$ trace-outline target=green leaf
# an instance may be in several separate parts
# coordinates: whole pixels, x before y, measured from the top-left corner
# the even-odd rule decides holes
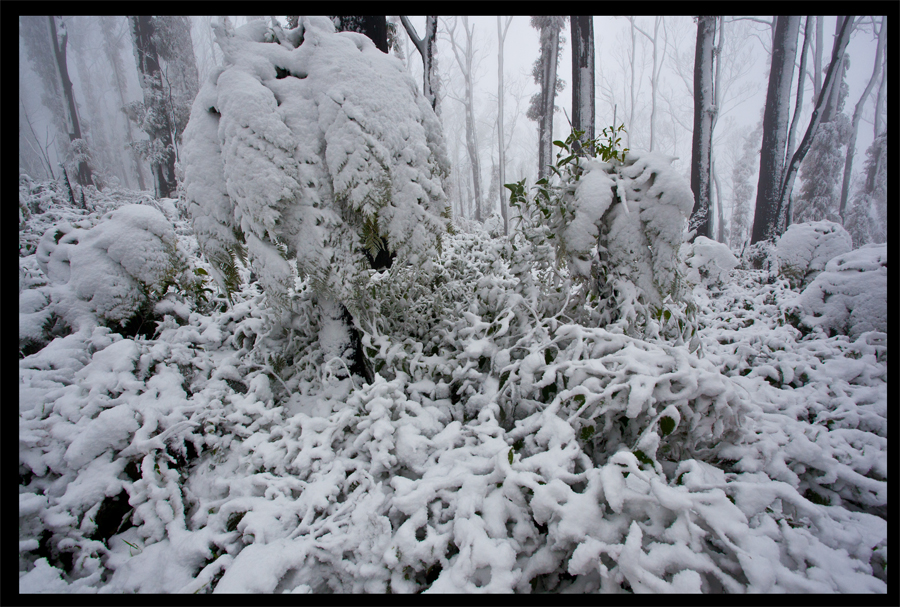
[[[595,431],[595,427],[592,425],[586,426],[581,429],[581,438],[583,441],[587,441],[591,439]]]
[[[199,275],[208,276],[208,275],[207,271],[202,268],[197,267],[193,271],[195,275]]]
[[[568,149],[568,146],[563,142],[559,140],[555,140],[554,139],[553,144],[561,148]]]
[[[514,464],[513,463],[513,450],[511,447],[508,452],[508,460],[510,465]]]
[[[635,450],[633,453],[638,460],[643,464],[650,466],[652,466],[653,462],[650,458],[645,455],[642,450]]]
[[[501,374],[499,384],[498,391],[503,389],[503,387],[509,378],[511,372],[507,371]]]
[[[586,400],[585,396],[583,394],[579,394],[574,396],[573,400],[580,406],[584,405],[584,404]]]
[[[675,421],[671,417],[665,416],[659,420],[659,426],[663,436],[668,436],[674,430],[675,426]]]

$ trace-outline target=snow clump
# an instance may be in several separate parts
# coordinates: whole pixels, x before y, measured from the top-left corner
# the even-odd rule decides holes
[[[778,240],[775,247],[775,252],[779,268],[779,273],[790,282],[792,288],[801,290],[811,283],[818,274],[823,271],[829,260],[852,249],[852,239],[848,232],[839,224],[827,221],[792,224]]]
[[[831,334],[836,333],[849,336],[853,341],[867,331],[887,332],[887,244],[870,244],[831,259],[820,274],[804,290],[797,299],[797,307],[802,325],[809,327],[818,327]]]

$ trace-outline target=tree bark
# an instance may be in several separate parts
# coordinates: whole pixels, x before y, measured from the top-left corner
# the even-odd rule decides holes
[[[593,16],[570,16],[572,43],[572,124],[574,130],[584,131],[583,138],[586,142],[595,138],[595,88],[594,84],[595,70],[595,55],[593,25]],[[580,149],[581,143],[576,141],[575,148]],[[588,154],[594,155],[593,150],[588,150]]]
[[[783,185],[780,192],[776,209],[776,223],[772,234],[764,238],[774,238],[780,235],[779,229],[784,230],[787,224],[786,212],[789,206],[788,202],[798,168],[810,147],[819,125],[823,121],[822,110],[827,98],[831,97],[831,90],[840,86],[839,81],[842,69],[844,53],[850,37],[854,19],[851,17],[846,19],[835,41],[832,58],[807,130],[797,150],[792,157],[782,181]],[[756,221],[754,221],[754,233],[756,229]],[[759,197],[756,204],[759,209]]]
[[[557,65],[557,61],[559,45],[559,26],[555,23],[550,23],[541,28],[540,36],[543,61],[541,77],[541,101],[539,125],[539,144],[538,153],[539,169],[538,174],[540,178],[547,178],[550,172],[549,165],[552,159],[552,129],[555,104]]]
[[[48,16],[48,20],[57,70],[65,100],[65,104],[68,135],[71,142],[82,138],[81,126],[79,121],[72,83],[69,78],[67,66],[67,47],[68,35],[63,23],[57,28],[56,16]],[[76,182],[83,186],[89,185],[93,182],[91,170],[86,160],[81,159],[76,162]]]
[[[406,16],[400,16],[401,21],[407,33],[423,60],[423,94],[429,101],[433,109],[437,112],[436,73],[434,50],[436,41],[437,21],[437,16],[427,16],[424,36],[420,40],[414,27]]]
[[[504,111],[504,104],[503,53],[505,40],[512,18],[508,16],[505,29],[501,25],[501,18],[497,15],[498,43],[498,111],[499,185],[499,200],[504,229],[504,236],[508,235],[508,211],[505,190],[505,146]]]
[[[482,222],[482,206],[480,176],[480,164],[478,152],[474,113],[474,90],[473,75],[474,45],[473,41],[474,31],[474,23],[470,30],[467,17],[463,17],[463,27],[466,39],[466,48],[461,48],[454,37],[455,23],[450,32],[454,55],[464,78],[464,102],[466,133],[466,145],[472,171],[472,175],[474,195],[474,220]]]
[[[331,18],[335,21],[337,31],[353,31],[365,35],[373,41],[378,49],[387,54],[389,50],[387,38],[387,23],[386,16],[339,16]]]
[[[711,183],[711,160],[712,126],[715,112],[713,82],[713,45],[716,27],[716,17],[701,15],[698,19],[694,71],[694,120],[691,169],[691,187],[694,194],[694,205],[688,227],[694,231],[691,242],[698,236],[710,237],[711,207],[710,187]]]
[[[173,137],[174,125],[172,125],[170,112],[164,107],[165,94],[162,85],[158,55],[153,37],[154,29],[151,16],[130,16],[131,22],[135,57],[139,74],[141,73],[145,107],[150,115],[144,122],[144,129],[158,148],[156,153],[150,158],[156,193],[159,197],[170,197],[176,189],[177,185],[175,173],[175,157]]]
[[[886,89],[887,69],[886,50],[882,65],[882,73],[876,100],[874,122],[874,137],[877,137],[883,133],[883,116],[885,101]]]
[[[774,239],[778,234],[779,195],[781,190],[788,123],[790,95],[799,28],[799,17],[781,15],[777,20],[773,37],[773,50],[763,122],[763,136],[760,160],[760,172],[757,193],[756,208],[751,239],[751,244],[768,239]]]
[[[839,211],[843,224],[849,192],[849,188],[857,135],[863,108],[873,88],[881,70],[882,57],[886,40],[886,20],[882,17],[882,26],[878,38],[874,67],[872,75],[854,110],[851,126],[851,134],[848,143],[844,168]]]

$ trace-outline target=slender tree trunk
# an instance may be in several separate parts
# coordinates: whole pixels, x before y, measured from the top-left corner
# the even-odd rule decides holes
[[[781,15],[777,20],[773,37],[773,48],[765,110],[763,120],[763,136],[760,160],[760,172],[757,193],[756,209],[751,239],[751,244],[768,239],[774,239],[778,234],[779,195],[781,190],[788,125],[790,94],[799,28],[799,17]]]
[[[808,151],[816,134],[820,122],[825,121],[822,117],[822,109],[826,102],[826,98],[831,97],[832,89],[840,86],[839,81],[843,66],[843,58],[853,25],[854,18],[851,17],[845,20],[839,33],[835,40],[831,62],[827,71],[818,100],[812,114],[808,128],[797,150],[792,157],[782,180],[783,184],[779,193],[776,211],[776,220],[774,232],[764,238],[773,238],[781,235],[787,224],[786,214],[789,207],[788,201],[792,190],[795,177],[800,164]],[[756,229],[756,221],[754,221],[754,234]],[[759,210],[759,197],[756,204]]]
[[[409,37],[418,51],[423,61],[423,94],[429,101],[433,109],[437,112],[436,75],[434,50],[436,40],[437,16],[426,16],[426,26],[423,38],[419,38],[413,25],[406,16],[400,16],[401,22],[406,30]]]
[[[55,16],[48,16],[48,21],[57,70],[65,100],[65,104],[68,135],[71,142],[82,138],[81,126],[79,121],[72,83],[69,78],[67,66],[67,47],[68,35],[64,24],[60,23],[58,28]],[[76,181],[83,186],[90,185],[92,181],[92,174],[88,163],[83,158],[76,161]]]
[[[559,24],[552,23],[542,28],[541,33],[542,56],[545,60],[542,67],[541,98],[542,104],[540,110],[539,133],[539,178],[547,178],[549,174],[549,165],[552,160],[552,136],[557,74],[557,60],[559,45]]]
[[[881,78],[875,106],[874,127],[874,137],[877,137],[883,133],[883,115],[885,102],[887,73],[887,59],[885,50],[883,57]]]
[[[505,147],[504,110],[504,85],[503,72],[504,62],[503,53],[506,34],[512,19],[508,16],[505,29],[501,24],[501,18],[497,15],[498,47],[498,107],[499,177],[499,199],[504,228],[504,236],[508,235],[508,211],[505,190]]]
[[[570,16],[572,43],[572,112],[573,128],[584,132],[584,141],[593,140],[595,136],[595,88],[594,84],[595,68],[595,54],[592,16]],[[576,149],[580,149],[580,143],[576,143]],[[593,156],[593,149],[587,152]]]
[[[796,101],[793,117],[789,131],[788,137],[783,171],[786,171],[787,165],[793,153],[794,149],[795,136],[801,113],[804,94],[804,74],[806,73],[807,51],[812,33],[812,24],[811,17],[807,17],[804,32],[804,40],[801,53]],[[791,214],[791,209],[789,209],[787,215],[787,221],[790,222]]]
[[[862,110],[873,88],[881,70],[881,63],[886,41],[886,21],[883,16],[881,30],[878,37],[874,68],[872,75],[854,110],[851,126],[851,134],[848,142],[843,176],[839,211],[843,223],[845,219],[845,213],[849,192],[849,187],[859,123],[862,116]]]
[[[691,187],[694,194],[694,205],[689,224],[690,229],[694,231],[691,241],[698,236],[710,237],[711,207],[710,193],[712,128],[715,111],[713,73],[713,53],[716,24],[716,17],[701,15],[698,19],[694,71],[694,121],[691,169]]]
[[[715,186],[715,201],[717,212],[716,235],[716,240],[721,243],[726,243],[725,232],[724,205],[723,205],[721,184],[716,169],[715,161],[712,161],[712,171],[713,182]]]
[[[154,30],[152,18],[147,16],[130,16],[131,21],[135,55],[138,71],[141,75],[146,110],[153,113],[153,120],[145,121],[151,141],[159,148],[151,159],[151,163],[156,193],[160,197],[171,197],[177,186],[175,171],[175,155],[172,134],[174,130],[169,111],[161,105],[166,97],[163,87],[156,44],[153,38]]]
[[[821,91],[823,66],[822,65],[824,38],[824,16],[816,16],[816,47],[814,61],[814,96],[818,98]]]

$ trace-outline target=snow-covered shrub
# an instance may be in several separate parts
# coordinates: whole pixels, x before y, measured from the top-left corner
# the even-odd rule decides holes
[[[739,262],[727,245],[722,244],[702,236],[698,236],[689,246],[689,251],[685,257],[686,264],[691,268],[687,275],[687,279],[694,284],[703,284],[707,286],[721,286],[728,278],[730,270],[738,266]]]
[[[828,221],[792,224],[778,240],[775,246],[775,252],[778,262],[778,273],[789,281],[793,289],[802,290],[824,269],[829,260],[852,249],[852,241],[848,232],[839,224]]]
[[[825,267],[798,297],[796,303],[797,315],[804,326],[812,328],[818,327],[830,334],[848,335],[853,341],[867,331],[886,332],[888,316],[887,301],[887,244],[870,244],[830,259]]]
[[[49,297],[53,302],[53,311],[76,329],[99,322],[123,325],[141,309],[158,300],[176,280],[194,282],[191,278],[183,275],[188,265],[183,253],[179,252],[171,223],[158,210],[142,205],[126,205],[101,218],[92,228],[78,228],[64,221],[46,231],[37,248],[36,262],[50,281]],[[37,295],[30,295],[28,304],[36,304]],[[38,312],[34,305],[26,305],[33,312]]]
[[[216,25],[216,38],[225,56],[225,66],[215,71],[196,97],[184,138],[184,193],[202,251],[213,265],[215,278],[229,291],[236,287],[235,259],[246,253],[264,289],[274,303],[289,310],[296,277],[309,277],[314,289],[352,308],[370,267],[365,254],[375,255],[385,246],[404,263],[422,264],[439,245],[445,222],[446,203],[441,181],[449,170],[438,119],[398,59],[381,53],[367,37],[351,32],[336,32],[329,18],[303,17],[298,29],[286,33],[251,24],[234,31]]]
[[[673,158],[650,152],[629,152],[620,160],[583,159],[577,154],[562,155],[570,152],[573,135],[565,142],[555,142],[561,147],[554,170],[560,181],[539,181],[533,196],[525,196],[523,183],[509,185],[513,192],[511,203],[522,207],[525,237],[539,245],[553,244],[558,264],[565,265],[572,277],[588,282],[594,295],[599,295],[603,326],[617,323],[631,335],[653,335],[658,329],[653,322],[662,319],[663,309],[683,317],[689,295],[684,279],[685,269],[680,250],[693,199],[688,185],[670,166]],[[681,339],[683,330],[665,331],[671,338]]]

